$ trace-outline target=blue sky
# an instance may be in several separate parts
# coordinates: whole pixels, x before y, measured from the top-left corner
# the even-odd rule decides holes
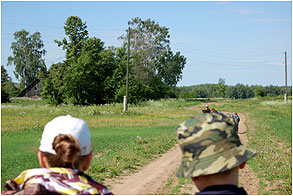
[[[65,59],[65,52],[54,43],[55,39],[60,40],[65,37],[64,28],[64,23],[69,16],[77,16],[87,23],[90,37],[97,37],[104,41],[106,46],[120,47],[123,43],[117,39],[128,27],[127,23],[134,17],[139,17],[144,20],[149,18],[164,26],[169,28],[170,38],[170,45],[174,53],[178,51],[188,59],[183,72],[183,78],[176,86],[187,86],[208,83],[217,83],[220,78],[224,78],[227,85],[234,85],[238,83],[252,85],[284,85],[284,61],[284,52],[287,51],[288,79],[288,85],[292,85],[292,1],[232,1],[228,2],[216,1],[187,1],[183,2],[175,1],[87,1],[66,1],[1,1],[1,64],[5,66],[13,80],[17,82],[13,74],[14,66],[7,67],[7,57],[13,54],[9,47],[14,40],[14,32],[24,29],[31,34],[37,31],[41,32],[41,37],[44,42],[47,53],[44,58],[48,68],[54,63],[60,62]]]

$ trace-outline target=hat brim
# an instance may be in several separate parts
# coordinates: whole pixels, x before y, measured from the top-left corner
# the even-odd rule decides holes
[[[178,170],[177,171],[176,176],[181,177],[194,177],[213,174],[226,171],[236,167],[255,156],[257,153],[254,151],[245,147],[244,145],[240,145],[240,146],[229,149],[208,157],[202,158],[196,160],[188,161],[184,160],[183,156],[182,162]]]

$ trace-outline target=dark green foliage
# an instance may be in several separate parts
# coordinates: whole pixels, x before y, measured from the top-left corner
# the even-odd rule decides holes
[[[223,97],[235,99],[244,99],[253,97],[258,96],[262,97],[267,96],[282,96],[285,92],[285,88],[278,86],[264,86],[254,85],[250,86],[241,84],[237,84],[234,86],[229,86],[225,85],[225,80],[220,78],[218,84],[204,84],[196,85],[185,87],[176,87],[176,97],[181,98],[204,98]],[[288,96],[292,96],[292,90],[291,86],[287,87]]]
[[[2,88],[2,85],[1,87],[1,103],[4,103],[9,102],[9,96],[7,92]]]
[[[10,77],[8,75],[7,70],[3,67],[5,66],[1,65],[1,83],[4,83],[8,81]]]
[[[227,88],[226,95],[226,97],[236,99],[242,99],[254,97],[254,93],[252,89],[247,85],[239,84],[234,85],[236,86],[231,86]]]
[[[187,95],[197,95],[198,98],[207,98],[216,97],[217,85],[215,84],[201,84],[199,85],[188,86],[182,87],[177,87],[177,97],[180,97],[180,94],[183,96]],[[181,93],[182,91],[186,92],[181,94]],[[191,98],[190,96],[189,98]]]
[[[180,52],[176,52],[175,56],[169,47],[168,50],[163,53],[159,62],[157,65],[157,75],[158,79],[162,81],[166,84],[171,86],[175,86],[182,77],[182,71],[186,63],[186,59],[184,56],[180,55]]]
[[[112,50],[104,48],[104,43],[99,39],[94,37],[92,38],[88,38],[88,33],[86,29],[86,23],[83,23],[80,18],[71,16],[67,20],[65,24],[65,33],[69,38],[68,42],[65,38],[61,41],[55,41],[59,46],[63,46],[63,49],[66,50],[66,55],[67,59],[63,62],[52,66],[49,71],[47,78],[43,83],[44,87],[43,96],[49,100],[53,104],[67,103],[84,105],[93,104],[98,104],[105,103],[105,84],[107,84],[114,71],[114,54]]]
[[[113,70],[114,53],[110,50],[103,49],[103,42],[96,38],[92,38],[87,40],[85,45],[83,46],[80,57],[68,67],[64,77],[64,82],[65,102],[70,103],[84,105],[92,104],[97,103],[105,103],[104,99],[105,95],[105,84],[109,80],[108,78],[112,76]]]
[[[254,92],[255,96],[257,96],[264,97],[265,95],[265,91],[264,90],[265,88],[261,86],[257,85],[253,85],[252,87],[251,85],[251,88]]]
[[[21,89],[16,87],[14,83],[12,82],[12,78],[10,78],[6,83],[6,87],[5,87],[7,94],[8,92],[9,97],[16,97],[21,91]]]
[[[218,81],[216,93],[217,97],[224,97],[225,95],[226,87],[225,83],[225,79],[219,78],[219,83]]]
[[[1,69],[1,103],[4,103],[9,101],[9,96],[7,92],[6,91],[6,84],[9,79],[9,77],[6,70],[2,64]]]
[[[49,102],[54,104],[67,103],[80,105],[101,104],[115,102],[122,102],[125,95],[127,55],[127,43],[125,42],[121,48],[110,47],[106,49],[103,42],[98,38],[89,38],[86,24],[78,17],[72,16],[67,19],[64,27],[65,33],[69,38],[68,40],[64,38],[62,41],[54,41],[66,51],[66,59],[63,63],[59,63],[51,66],[46,79],[43,79],[43,90],[42,94]],[[145,21],[137,18],[128,23],[133,26],[131,31],[132,38],[129,76],[128,103],[137,103],[145,100],[175,97],[174,89],[176,84],[181,78],[186,59],[178,52],[174,55],[169,46],[169,39],[168,28],[160,26],[149,19]],[[138,41],[134,42],[134,36],[140,37]]]
[[[9,98],[12,97],[16,96],[20,91],[17,87],[16,88],[12,81],[12,78],[9,77],[7,72],[3,65],[1,67],[1,103],[9,102]]]
[[[273,96],[284,95],[285,93],[285,88],[283,85],[282,87],[270,85],[271,86],[266,86],[264,89],[265,95],[269,96]],[[288,86],[287,89],[287,94],[288,96],[292,96],[292,86]]]
[[[66,72],[66,63],[56,63],[58,64],[53,64],[48,71],[48,73],[47,78],[42,80],[42,84],[43,88],[41,93],[43,98],[48,100],[50,103],[54,104],[58,104],[62,103],[65,98],[64,85],[64,76]]]

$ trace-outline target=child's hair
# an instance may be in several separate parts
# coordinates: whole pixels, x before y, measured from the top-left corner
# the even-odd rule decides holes
[[[79,169],[82,163],[86,156],[80,156],[80,146],[78,141],[73,136],[66,134],[59,134],[59,135],[55,137],[53,142],[52,145],[56,153],[56,155],[46,152],[42,152],[44,155],[46,160],[50,167],[62,167],[66,168]]]

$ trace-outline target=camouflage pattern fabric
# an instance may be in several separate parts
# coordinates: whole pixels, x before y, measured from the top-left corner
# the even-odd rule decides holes
[[[193,177],[223,172],[236,167],[255,156],[256,152],[247,148],[241,143],[237,133],[235,123],[231,117],[222,113],[211,113],[209,114],[200,114],[190,118],[179,125],[176,129],[177,140],[182,150],[182,163],[176,174],[179,177]]]

